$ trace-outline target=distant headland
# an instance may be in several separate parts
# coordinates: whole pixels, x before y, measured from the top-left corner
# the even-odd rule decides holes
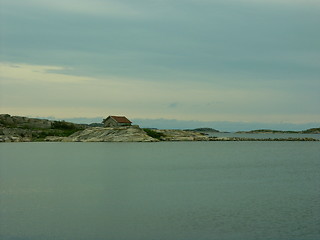
[[[209,136],[213,133],[219,133],[218,130],[210,128],[201,128],[181,130],[146,128],[141,128],[137,125],[132,125],[132,122],[124,116],[110,116],[104,119],[102,123],[82,124],[78,124],[64,121],[56,121],[45,119],[22,117],[24,116],[12,116],[8,114],[0,114],[0,142],[148,142],[171,141],[319,141],[318,139],[310,138],[284,138],[278,139],[274,138],[262,139],[235,137],[225,137]],[[238,132],[241,133],[305,133],[320,134],[320,128],[313,128],[307,130],[294,132],[290,131],[260,130],[254,130],[247,132]]]
[[[320,128],[313,128],[309,129],[300,131],[285,131],[277,130],[263,129],[247,131],[239,131],[235,133],[292,133],[309,134],[320,134]]]

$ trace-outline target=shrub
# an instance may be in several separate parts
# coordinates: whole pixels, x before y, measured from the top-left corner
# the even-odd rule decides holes
[[[146,128],[142,129],[147,133],[147,135],[153,138],[160,140],[162,140],[161,138],[165,136],[163,135],[165,134],[157,132],[153,130]]]
[[[60,129],[67,130],[76,129],[76,127],[73,123],[69,123],[64,121],[54,121],[52,124],[52,129]]]

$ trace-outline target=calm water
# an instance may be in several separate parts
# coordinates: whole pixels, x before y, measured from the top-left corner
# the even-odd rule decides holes
[[[316,142],[169,142],[165,143],[16,143],[0,144],[0,240],[216,240],[255,240],[259,239],[292,240],[313,240],[320,239],[320,143]]]
[[[282,138],[309,138],[320,139],[320,134],[310,134],[290,133],[226,133],[220,132],[216,133],[212,132],[206,132],[209,136],[222,137],[232,137],[249,138],[264,139],[271,138],[269,139]]]

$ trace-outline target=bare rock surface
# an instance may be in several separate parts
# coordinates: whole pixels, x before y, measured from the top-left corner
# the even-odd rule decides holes
[[[44,141],[51,142],[60,142],[67,141],[67,137],[52,136],[49,136],[45,137]]]
[[[140,128],[136,126],[125,126],[127,127],[104,128],[100,127],[96,127],[88,128],[82,131],[77,132],[62,140],[66,142],[154,142],[159,141],[147,135],[145,131]]]
[[[31,141],[32,137],[32,133],[31,131],[27,129],[9,128],[0,127],[0,142],[27,142]]]
[[[153,130],[164,135],[164,136],[160,138],[165,141],[208,141],[211,139],[208,137],[201,133],[193,131],[175,130],[171,130],[165,129],[167,130],[162,130],[156,129],[158,130]]]

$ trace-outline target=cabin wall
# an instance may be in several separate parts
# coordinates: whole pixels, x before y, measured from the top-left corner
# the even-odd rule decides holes
[[[105,127],[115,127],[119,126],[117,122],[111,118],[110,118],[106,120],[104,124]]]
[[[125,126],[129,126],[132,124],[128,123],[119,123],[113,119],[111,118],[107,119],[104,123],[104,127],[112,127]]]

